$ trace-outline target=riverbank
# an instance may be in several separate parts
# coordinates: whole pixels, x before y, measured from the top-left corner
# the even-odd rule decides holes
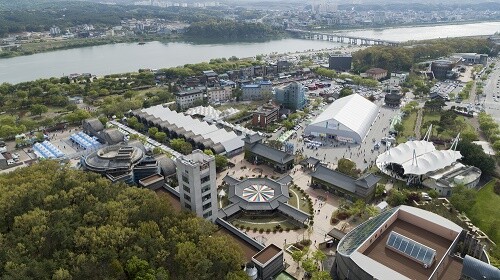
[[[181,39],[178,35],[163,35],[161,36],[131,36],[117,37],[95,38],[79,38],[71,39],[49,40],[44,40],[37,42],[33,42],[22,44],[17,50],[5,51],[0,51],[0,59],[13,58],[13,57],[24,56],[54,51],[72,49],[86,47],[106,45],[110,44],[129,43],[134,43],[158,41],[173,41]]]
[[[314,31],[324,31],[328,32],[328,31],[344,33],[342,32],[350,32],[370,30],[383,30],[401,28],[403,27],[408,28],[429,27],[444,26],[454,26],[459,25],[472,24],[491,23],[500,22],[500,19],[497,20],[484,21],[482,20],[475,20],[455,22],[448,22],[426,23],[418,24],[410,23],[406,24],[390,25],[370,26],[364,27],[338,28],[340,29],[334,28],[320,28],[312,30]]]

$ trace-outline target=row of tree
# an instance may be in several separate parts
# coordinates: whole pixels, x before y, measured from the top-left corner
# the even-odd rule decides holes
[[[191,24],[188,28],[185,34],[188,36],[196,38],[223,39],[248,39],[271,38],[281,35],[281,31],[280,30],[261,23],[253,23],[241,22],[230,20],[212,20],[210,21],[204,21]]]
[[[465,53],[469,52],[491,54],[492,49],[492,43],[486,39],[470,38],[446,38],[448,39],[431,40],[427,41],[411,42],[406,45],[396,47],[380,46],[374,46],[357,51],[353,53],[353,68],[355,72],[363,72],[370,68],[376,67],[385,69],[390,72],[403,71],[409,71],[414,64],[425,61],[441,57],[447,56],[453,53]]]

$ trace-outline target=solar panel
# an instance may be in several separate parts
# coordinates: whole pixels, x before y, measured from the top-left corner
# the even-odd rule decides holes
[[[386,245],[390,249],[422,264],[427,268],[431,266],[435,259],[436,251],[433,249],[415,241],[396,232],[391,231],[387,240]]]

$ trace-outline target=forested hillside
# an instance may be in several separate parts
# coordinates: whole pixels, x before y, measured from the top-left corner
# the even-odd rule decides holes
[[[114,184],[98,175],[70,169],[50,160],[25,168],[19,169],[9,174],[0,176],[0,279],[194,279],[246,279],[240,268],[242,257],[239,247],[224,236],[214,234],[216,227],[212,224],[187,213],[176,213],[169,205],[166,199],[157,196],[154,192],[120,184]]]

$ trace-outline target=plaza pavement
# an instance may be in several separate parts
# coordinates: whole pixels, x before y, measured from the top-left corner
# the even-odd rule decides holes
[[[398,114],[400,110],[383,106],[379,106],[380,111],[377,117],[364,140],[362,144],[344,144],[337,142],[332,139],[325,139],[315,138],[314,141],[322,142],[324,145],[314,150],[307,148],[306,143],[299,139],[303,132],[306,125],[302,122],[301,127],[297,132],[297,137],[287,140],[294,144],[294,150],[298,151],[303,149],[302,154],[306,157],[315,157],[332,167],[336,165],[339,159],[344,158],[350,159],[356,163],[357,168],[363,170],[369,167],[370,164],[374,164],[377,156],[386,151],[385,145],[381,145],[380,149],[374,150],[374,144],[379,141],[384,137],[388,136],[391,118]],[[361,114],[364,112],[352,112]]]
[[[297,243],[303,239],[310,239],[312,243],[310,251],[311,253],[316,250],[318,245],[326,240],[327,234],[334,226],[330,222],[333,213],[339,206],[339,198],[332,195],[322,190],[316,190],[309,187],[310,179],[309,170],[304,170],[298,165],[288,173],[293,179],[293,183],[310,195],[313,202],[314,215],[313,217],[314,225],[308,229],[292,230],[288,232],[265,233],[254,232],[251,230],[246,232],[249,236],[267,245],[274,244],[281,248],[285,248],[287,244]],[[222,180],[226,174],[228,174],[238,179],[242,176],[245,177],[255,177],[262,173],[262,175],[275,176],[280,177],[286,175],[275,172],[269,167],[265,165],[254,165],[243,159],[243,153],[230,159],[231,162],[235,164],[235,167],[228,171],[220,173],[216,181],[218,185],[222,185]],[[297,264],[294,262],[289,253],[285,252],[284,256],[286,263],[290,266],[285,270],[298,279],[302,279],[303,275],[303,269],[297,269]],[[336,249],[330,248],[322,251],[328,255],[334,255]],[[242,165],[247,168],[241,169]]]

